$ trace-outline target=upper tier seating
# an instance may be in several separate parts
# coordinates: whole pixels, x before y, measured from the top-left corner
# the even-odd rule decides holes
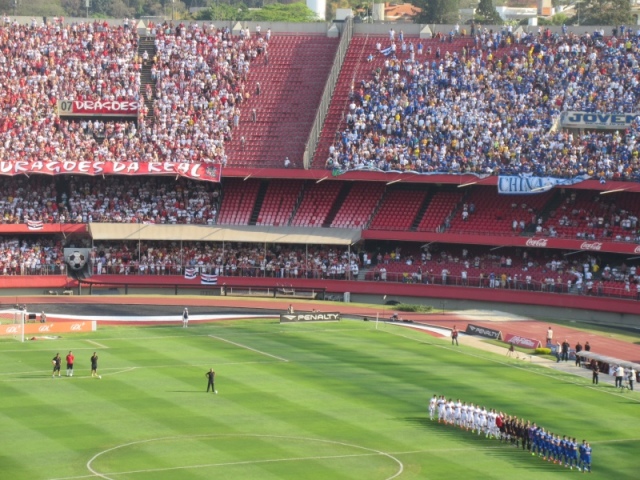
[[[609,179],[640,180],[640,122],[635,122],[625,131],[570,133],[551,128],[562,111],[583,111],[603,113],[633,112],[640,99],[636,76],[640,58],[639,37],[627,30],[621,38],[603,38],[600,32],[581,36],[552,34],[546,30],[541,34],[511,34],[506,29],[491,33],[486,29],[472,37],[450,37],[428,40],[412,38],[391,41],[388,37],[356,36],[351,43],[314,160],[314,167],[343,170],[364,169],[454,173],[499,174],[531,173],[542,176],[570,177],[588,175]],[[395,54],[385,55],[384,50],[394,43],[397,48]]]
[[[301,161],[326,81],[334,59],[339,39],[320,36],[298,35],[275,35],[269,41],[267,66],[262,57],[252,63],[247,82],[251,96],[243,105],[239,127],[233,131],[233,142],[227,144],[228,165],[246,167],[283,167],[286,157],[292,162],[291,167],[302,167]],[[260,95],[255,95],[257,82],[261,85]],[[252,121],[254,109],[256,122]]]

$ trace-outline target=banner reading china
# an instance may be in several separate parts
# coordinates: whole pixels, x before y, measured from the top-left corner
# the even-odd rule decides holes
[[[59,100],[57,104],[58,110],[58,115],[62,117],[69,116],[96,116],[137,117],[139,112],[140,104],[138,101],[103,101],[83,100],[77,101],[63,100]]]
[[[25,335],[45,335],[53,333],[71,333],[96,331],[96,321],[73,321],[69,322],[59,322],[24,324],[24,331]],[[0,326],[0,336],[14,336],[20,334],[21,326],[14,324],[4,324]]]
[[[182,163],[166,162],[160,163],[136,162],[66,161],[39,161],[29,162],[18,161],[14,162],[0,162],[0,175],[10,176],[35,174],[56,175],[69,174],[94,176],[103,175],[116,175],[137,176],[141,175],[158,176],[179,176],[201,181],[220,182],[221,174],[221,164],[205,163]]]

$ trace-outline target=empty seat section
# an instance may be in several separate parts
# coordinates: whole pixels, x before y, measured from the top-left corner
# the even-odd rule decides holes
[[[283,226],[287,226],[296,203],[299,197],[302,186],[302,182],[293,180],[275,180],[269,182],[267,190],[255,225]]]
[[[305,187],[304,196],[292,222],[292,226],[297,226],[318,227],[322,226],[338,195],[342,186],[342,182],[325,181],[320,183],[313,182]]]
[[[408,230],[411,226],[425,198],[426,194],[426,190],[419,190],[413,191],[409,190],[395,189],[386,192],[384,200],[368,228],[382,230]]]
[[[430,202],[417,228],[418,231],[422,231],[429,232],[438,231],[444,223],[446,218],[456,207],[463,197],[463,192],[458,191],[450,192],[436,192]]]
[[[248,225],[258,192],[260,183],[255,180],[228,179],[223,182],[223,197],[219,215],[218,216],[218,224],[235,225]]]
[[[331,224],[331,227],[352,228],[364,228],[384,192],[385,185],[377,183],[355,183]]]
[[[302,35],[290,36],[274,35],[269,43],[269,61],[267,66],[261,56],[251,63],[245,91],[251,96],[241,105],[241,115],[239,127],[233,131],[233,140],[225,143],[228,166],[249,167],[283,167],[286,156],[297,167],[302,167],[302,158],[324,87],[334,59],[339,39],[313,35]],[[259,81],[261,88],[260,94],[256,96],[256,85]],[[253,118],[254,108],[256,112],[254,123]]]
[[[503,195],[498,194],[495,187],[475,187],[467,195],[451,220],[451,226],[448,233],[471,234],[480,234],[485,233],[498,234],[503,233],[518,234],[522,233],[522,229],[513,230],[513,221],[525,221],[525,227],[529,227],[542,212],[546,203],[551,199],[553,192],[527,195],[519,195],[512,199],[512,206],[509,206],[509,199]],[[467,219],[463,218],[464,204],[470,208],[471,204],[475,206],[474,213],[470,213]]]

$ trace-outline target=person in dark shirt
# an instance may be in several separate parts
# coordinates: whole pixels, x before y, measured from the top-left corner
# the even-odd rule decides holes
[[[61,367],[61,358],[58,352],[55,357],[52,359],[53,367],[53,372],[52,377],[55,377],[56,372],[58,373],[58,377],[62,376],[61,375],[60,373]]]
[[[214,394],[218,393],[214,386],[215,376],[215,372],[212,368],[204,375],[206,376],[208,380],[207,389],[207,393],[211,390]]]

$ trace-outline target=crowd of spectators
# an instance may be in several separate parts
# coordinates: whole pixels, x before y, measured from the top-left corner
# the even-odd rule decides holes
[[[67,271],[64,263],[62,242],[55,239],[34,238],[30,239],[13,237],[0,237],[0,271],[2,275],[34,275],[63,274]]]
[[[218,184],[165,177],[112,177],[100,178],[84,176],[67,176],[55,178],[46,176],[22,177],[6,177],[0,186],[0,223],[15,224],[37,221],[47,224],[88,223],[98,222],[117,223],[181,224],[212,225],[216,223],[220,200],[220,188]]]
[[[627,29],[612,37],[604,37],[601,32],[579,36],[568,32],[554,34],[541,29],[537,35],[485,29],[452,45],[440,40],[402,39],[392,52],[380,42],[368,58],[373,72],[353,86],[345,127],[330,148],[326,166],[330,169],[366,169],[453,173],[494,174],[532,174],[541,176],[570,177],[586,174],[606,180],[640,180],[640,122],[634,121],[630,129],[623,131],[565,131],[553,127],[562,111],[581,111],[603,113],[634,113],[640,97],[640,83],[637,78],[640,55],[638,47],[640,36]]]
[[[98,160],[105,161],[190,162],[226,162],[224,143],[232,138],[233,127],[239,125],[240,105],[251,95],[246,84],[251,60],[266,52],[267,42],[263,36],[246,33],[233,37],[228,29],[218,29],[211,25],[150,25],[155,39],[156,55],[152,58],[145,52],[139,56],[137,31],[126,24],[116,27],[97,20],[91,22],[67,24],[59,17],[45,23],[35,21],[24,26],[4,15],[0,30],[0,72],[5,80],[0,86],[0,161],[30,161],[46,159],[62,161]],[[62,100],[120,101],[140,102],[139,121],[112,120],[60,119],[56,103]],[[144,65],[151,68],[153,84],[141,91],[141,71]],[[145,98],[155,100],[152,113],[144,105]]]
[[[185,275],[189,269],[196,274],[211,274],[233,277],[262,277],[284,279],[310,278],[336,280],[363,280],[389,282],[413,283],[597,295],[613,294],[626,297],[640,297],[640,275],[636,264],[629,264],[616,258],[604,259],[589,253],[578,256],[515,248],[497,252],[487,247],[456,247],[449,249],[422,249],[403,251],[402,245],[388,251],[371,245],[371,252],[365,249],[355,250],[332,246],[270,245],[235,243],[159,241],[112,241],[93,244],[91,256],[93,273],[97,275]],[[52,273],[64,273],[62,240],[54,237],[0,238],[0,264],[4,275]]]
[[[265,252],[264,245],[254,244],[225,244],[209,242],[143,242],[139,243],[110,242],[96,244],[93,249],[93,271],[97,274],[123,274],[182,275],[187,268],[193,268],[196,272],[229,276],[266,277],[287,279],[300,278],[350,279],[357,278],[362,259],[359,255],[346,249],[328,246],[308,249],[299,246],[281,245],[270,246]]]

